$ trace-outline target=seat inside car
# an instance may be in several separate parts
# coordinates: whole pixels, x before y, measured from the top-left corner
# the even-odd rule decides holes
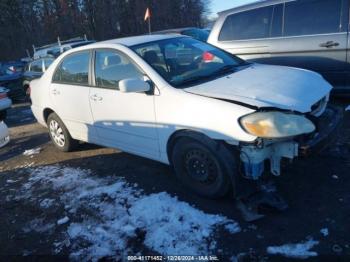
[[[148,51],[146,51],[143,55],[144,60],[148,62],[151,66],[155,68],[161,76],[166,77],[167,77],[168,73],[164,68],[160,61],[160,60],[156,52],[152,50]]]

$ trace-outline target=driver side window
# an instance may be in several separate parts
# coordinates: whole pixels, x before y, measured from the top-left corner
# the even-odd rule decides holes
[[[121,53],[116,51],[108,50],[96,50],[95,61],[95,79],[97,87],[114,89],[118,89],[118,85],[120,80],[131,78],[138,78],[143,79],[143,74],[129,58]]]

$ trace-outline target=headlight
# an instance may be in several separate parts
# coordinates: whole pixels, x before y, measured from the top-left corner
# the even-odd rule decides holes
[[[252,114],[245,116],[240,119],[240,122],[245,131],[252,135],[264,138],[278,138],[294,136],[302,134],[314,132],[315,128],[314,124],[309,120],[303,116],[299,115],[285,113],[279,112],[257,112]]]

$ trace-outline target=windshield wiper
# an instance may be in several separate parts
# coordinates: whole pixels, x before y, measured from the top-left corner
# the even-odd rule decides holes
[[[228,73],[233,72],[235,71],[237,66],[235,65],[226,65],[222,67],[212,73],[212,75],[219,75]]]
[[[194,76],[186,79],[177,84],[178,87],[187,87],[189,85],[199,82],[201,82],[208,79],[212,79],[214,77],[211,75],[200,75],[198,76]]]

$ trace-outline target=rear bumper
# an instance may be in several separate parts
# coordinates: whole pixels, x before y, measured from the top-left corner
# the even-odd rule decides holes
[[[344,112],[342,108],[330,105],[329,105],[321,117],[314,121],[317,128],[317,131],[311,135],[308,139],[303,141],[304,142],[299,142],[299,156],[308,156],[315,153],[320,152],[336,140],[338,136],[338,132],[342,126],[342,123]]]

